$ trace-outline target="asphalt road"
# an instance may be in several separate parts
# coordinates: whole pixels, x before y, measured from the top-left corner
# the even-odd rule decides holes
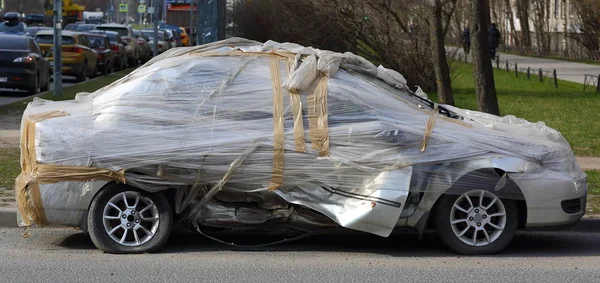
[[[259,250],[237,250],[208,240],[193,232],[178,232],[171,237],[167,250],[159,254],[127,255],[109,255],[96,250],[88,236],[69,228],[30,229],[31,236],[25,239],[21,236],[22,229],[0,228],[0,282],[85,282],[89,281],[118,282],[130,281],[141,282],[333,282],[586,282],[600,282],[600,220],[585,220],[573,232],[520,232],[506,251],[501,255],[482,257],[470,257],[458,256],[443,249],[433,233],[427,234],[421,242],[413,233],[399,233],[388,238],[381,238],[365,234],[323,235]],[[230,240],[238,242],[248,241],[248,238],[238,237]]]
[[[28,96],[26,91],[14,90],[10,89],[0,88],[0,106],[12,103],[23,99]],[[70,77],[66,76],[62,81],[63,87],[67,87],[76,84],[74,77]],[[53,84],[54,83],[50,82],[50,90],[54,89],[53,88]]]

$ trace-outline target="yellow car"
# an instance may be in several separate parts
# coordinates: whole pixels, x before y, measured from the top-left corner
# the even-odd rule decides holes
[[[88,76],[93,79],[98,73],[98,54],[93,50],[90,42],[87,36],[78,32],[62,31],[62,73],[65,75],[71,75],[76,77],[76,81],[80,82],[85,80]],[[35,39],[39,45],[44,55],[49,61],[53,61],[54,50],[53,49],[53,40],[54,38],[52,30],[42,30],[36,34]]]
[[[183,46],[190,46],[190,38],[187,33],[186,29],[182,27],[180,27],[181,33],[181,39]]]

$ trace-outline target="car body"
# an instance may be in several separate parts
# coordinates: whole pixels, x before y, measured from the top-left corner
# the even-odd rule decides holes
[[[21,225],[54,224],[77,226],[88,231],[96,247],[110,253],[139,253],[159,250],[167,241],[174,220],[198,231],[216,229],[239,233],[254,232],[289,235],[342,227],[388,237],[396,227],[411,227],[421,234],[429,227],[436,229],[441,241],[455,252],[466,254],[488,254],[498,252],[508,245],[517,229],[557,229],[576,224],[585,212],[587,189],[586,176],[578,165],[569,145],[560,133],[542,123],[533,123],[511,116],[502,117],[433,103],[422,93],[412,93],[402,75],[352,54],[319,50],[290,43],[262,42],[235,38],[183,50],[169,50],[119,81],[92,94],[78,96],[76,100],[59,102],[45,101],[30,104],[23,115],[22,153],[30,162],[24,164],[16,186]],[[39,201],[24,196],[40,195]]]
[[[132,67],[137,65],[140,58],[141,49],[131,27],[126,25],[111,23],[104,23],[106,24],[101,24],[96,27],[97,30],[111,31],[119,33],[122,39],[126,44],[125,48],[126,50],[128,61],[128,66]]]
[[[45,22],[45,16],[42,14],[27,14],[25,17],[25,22],[30,26],[43,26]]]
[[[181,39],[183,46],[190,46],[191,40],[188,34],[187,33],[186,29],[182,27],[180,27]]]
[[[28,94],[32,95],[40,91],[44,91],[48,90],[50,74],[49,73],[49,62],[42,56],[42,52],[33,38],[15,35],[0,34],[0,87],[27,90]]]
[[[97,24],[85,23],[73,23],[66,25],[64,28],[64,30],[74,31],[81,32],[87,32],[96,28]]]
[[[157,53],[160,54],[164,52],[169,49],[169,45],[167,41],[166,40],[166,32],[162,30],[158,30],[157,33],[158,40],[157,41]],[[154,30],[152,29],[145,29],[140,31],[142,34],[149,39],[148,41],[148,45],[152,48],[153,48],[154,40]]]
[[[0,33],[5,33],[18,34],[20,35],[25,34],[25,30],[27,29],[27,24],[21,21],[21,17],[20,14],[13,12],[9,12],[4,15],[4,22],[0,23]]]
[[[140,60],[143,64],[152,58],[152,51],[151,47],[148,43],[149,38],[145,36],[140,30],[134,29],[134,35],[136,38],[138,45],[140,49]]]
[[[169,42],[170,46],[170,48],[180,47],[183,46],[183,45],[180,38],[177,35],[172,29],[162,28],[160,29],[163,30],[167,33],[167,41]]]
[[[52,30],[52,28],[51,27],[35,26],[30,26],[25,30],[25,34],[31,36],[35,36],[39,31],[44,30]]]
[[[98,70],[98,54],[93,50],[90,42],[86,35],[78,32],[64,31],[62,33],[62,73],[65,75],[75,76],[78,82],[83,81],[88,77],[96,77]],[[42,30],[37,33],[35,38],[43,52],[47,52],[48,57],[46,58],[50,61],[53,61],[53,43],[54,37],[53,30]]]
[[[92,30],[87,33],[93,33],[104,34],[109,38],[110,42],[111,49],[115,54],[115,62],[114,66],[116,70],[124,70],[127,66],[127,53],[125,49],[126,43],[122,40],[120,35],[116,32],[110,31]]]
[[[108,74],[112,72],[114,68],[117,56],[117,52],[112,50],[112,49],[109,37],[107,35],[99,33],[86,33],[86,35],[90,41],[92,45],[92,49],[94,49],[98,55],[98,68],[100,72],[104,75]]]

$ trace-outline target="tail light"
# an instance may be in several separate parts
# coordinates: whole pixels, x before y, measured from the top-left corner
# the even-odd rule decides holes
[[[187,38],[187,35],[185,34],[181,34],[181,38],[183,39]]]
[[[137,39],[137,43],[140,44],[144,45],[142,44],[146,43],[142,40],[140,39]]]
[[[116,51],[120,50],[119,49],[119,46],[116,44],[111,44],[111,50]]]
[[[82,53],[84,51],[81,48],[77,47],[63,47],[63,51],[66,52]]]
[[[19,57],[13,60],[13,62],[18,63],[30,63],[34,61],[34,58],[30,56],[26,56],[24,57]]]
[[[103,54],[99,54],[98,56],[98,60],[102,60],[103,58]]]

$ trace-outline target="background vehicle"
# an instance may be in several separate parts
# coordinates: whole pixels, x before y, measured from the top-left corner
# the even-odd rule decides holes
[[[79,23],[72,23],[70,24],[69,24],[64,27],[64,30],[76,31],[81,32],[86,32],[92,30],[96,28],[97,24]]]
[[[110,23],[105,24],[101,24],[96,27],[97,30],[111,31],[116,32],[121,36],[121,38],[126,44],[125,48],[127,53],[128,63],[129,67],[137,66],[141,51],[140,52],[140,47],[133,32],[131,27],[125,25]]]
[[[43,57],[40,49],[37,43],[30,37],[16,35],[0,34],[0,87],[27,90],[28,94],[32,95],[40,91],[47,91],[49,86],[49,80],[50,76],[49,69],[49,62]]]
[[[136,38],[140,51],[140,55],[139,57],[141,62],[144,63],[151,59],[152,57],[152,51],[151,47],[148,43],[149,38],[140,32],[142,31],[135,29],[133,29],[134,34]]]
[[[114,65],[116,70],[121,70],[127,68],[127,53],[125,49],[126,43],[122,41],[121,37],[117,32],[107,31],[96,30],[92,30],[87,33],[97,33],[106,35],[110,41],[111,50],[115,53],[115,61]]]
[[[62,10],[63,10],[62,14],[63,26],[68,25],[66,24],[72,23],[83,20],[83,14],[82,14],[86,7],[76,4],[74,0],[63,0],[62,6]],[[44,5],[45,9],[45,14],[47,19],[52,20],[53,14],[54,0],[46,0]],[[49,22],[47,23],[50,25],[53,23]]]
[[[52,28],[51,27],[33,26],[34,27],[29,26],[31,27],[27,27],[25,31],[25,34],[32,36],[35,36],[39,31],[44,30],[52,30]]]
[[[98,55],[98,68],[100,72],[104,75],[108,74],[112,72],[114,68],[117,52],[112,51],[110,41],[107,35],[96,33],[87,33],[86,35],[90,41],[92,45],[92,49],[94,49]]]
[[[176,47],[179,47],[184,46],[182,40],[181,31],[179,27],[177,26],[161,23],[159,26],[160,29],[169,30],[172,32],[174,38],[176,43]]]
[[[76,81],[80,82],[85,80],[88,77],[95,77],[98,72],[98,67],[97,63],[98,59],[98,55],[91,47],[91,45],[86,35],[81,33],[68,31],[63,31],[62,36],[62,73],[66,75],[71,75],[76,77]],[[42,50],[46,52],[47,58],[49,61],[53,61],[53,30],[43,30],[38,32],[35,38]]]
[[[157,33],[158,39],[157,44],[158,54],[159,54],[167,50],[168,50],[169,46],[168,42],[166,40],[165,42],[166,32],[162,30],[158,30]],[[153,29],[145,29],[141,31],[143,35],[144,35],[148,38],[149,38],[148,44],[152,49],[153,47],[154,37],[154,33]]]
[[[25,23],[30,26],[34,26],[35,25],[39,26],[43,26],[45,22],[45,16],[42,14],[29,14],[25,16]]]
[[[169,48],[181,47],[182,45],[182,44],[179,38],[179,41],[178,38],[174,32],[170,29],[159,29],[165,31],[167,35],[166,39],[169,44]]]
[[[86,23],[95,24],[99,24],[107,22],[104,19],[104,13],[100,11],[98,12],[83,11],[83,18]]]
[[[0,33],[7,33],[18,34],[20,35],[25,34],[25,30],[27,29],[27,25],[23,22],[21,22],[21,17],[18,13],[14,12],[9,12],[4,15],[4,22],[0,23]]]
[[[186,29],[182,27],[180,27],[181,35],[181,39],[183,46],[190,46],[191,39],[190,38],[186,31]]]

